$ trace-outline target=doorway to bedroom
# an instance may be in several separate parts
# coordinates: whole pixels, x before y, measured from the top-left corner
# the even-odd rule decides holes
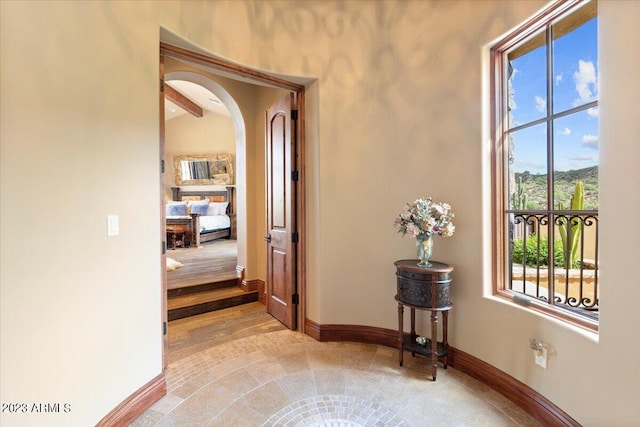
[[[220,65],[220,61],[210,57],[203,59],[201,55],[161,43],[162,67],[165,62],[177,61],[181,65],[176,69],[189,70],[176,72],[171,67],[163,68],[161,73],[169,83],[181,73],[189,73],[193,76],[214,75],[213,79],[222,83],[230,92],[219,86],[223,94],[222,101],[237,109],[231,113],[236,129],[236,170],[235,191],[238,227],[237,263],[236,272],[240,285],[260,288],[259,295],[265,296],[267,272],[266,247],[270,244],[263,241],[266,224],[266,188],[265,127],[265,110],[284,94],[293,94],[300,116],[304,118],[304,85],[264,74],[245,70],[241,67],[227,64]],[[302,319],[296,329],[304,331],[305,293],[305,274],[301,265],[304,259],[304,161],[294,167],[300,167],[299,176],[297,170],[295,181],[292,176],[289,184],[293,213],[298,219],[294,229],[298,245],[298,256],[292,257],[293,263],[290,267],[293,274],[296,295],[289,295],[300,303],[291,305],[295,318]],[[295,158],[304,159],[304,140],[301,136],[293,142]],[[266,307],[258,302],[242,305],[241,315],[252,316],[246,310],[259,308],[259,313],[266,313]],[[304,135],[304,121],[293,127],[295,135]],[[204,317],[217,312],[177,320],[173,323]],[[222,321],[222,327],[215,327],[209,332],[223,330],[228,323],[228,319]],[[233,93],[242,107],[242,113],[229,93]],[[169,341],[165,335],[165,367]],[[170,162],[169,153],[161,153],[161,159]],[[265,327],[257,319],[255,327],[261,330]],[[222,69],[230,71],[219,75],[214,71]],[[242,333],[252,330],[245,324]],[[169,249],[166,256],[171,257],[173,249]],[[273,327],[283,326],[276,321]],[[204,326],[195,326],[201,332]],[[229,78],[229,74],[233,74],[236,78]],[[244,128],[245,118],[249,120]],[[239,86],[245,86],[245,92]],[[174,251],[183,251],[182,247]],[[162,142],[161,151],[165,148]]]
[[[167,298],[168,320],[171,321],[258,300],[257,290],[243,290],[238,287],[237,268],[237,205],[233,199],[236,191],[235,164],[237,146],[235,125],[229,110],[214,91],[222,95],[218,86],[209,76],[191,72],[172,72],[165,73],[164,91],[165,175],[167,263]],[[178,63],[168,64],[173,69],[178,68]]]

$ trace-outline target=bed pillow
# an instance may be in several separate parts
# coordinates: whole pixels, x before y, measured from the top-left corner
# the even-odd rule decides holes
[[[205,204],[192,204],[191,207],[190,213],[193,214],[199,214],[203,216],[208,214],[208,211],[209,207],[208,202]]]
[[[226,211],[228,206],[228,202],[211,202],[208,206],[208,210],[207,215],[212,216],[222,215],[226,215]]]
[[[196,213],[198,213],[202,215],[206,215],[206,211],[208,208],[209,201],[207,200],[189,200],[187,206],[187,214]]]
[[[186,202],[184,203],[168,203],[166,206],[166,216],[183,216],[187,215],[187,206]]]

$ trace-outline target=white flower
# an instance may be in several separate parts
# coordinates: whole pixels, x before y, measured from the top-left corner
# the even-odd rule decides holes
[[[414,237],[417,237],[421,231],[415,224],[411,223],[409,224],[408,224],[406,228],[406,232]]]
[[[397,231],[403,235],[408,234],[417,239],[422,239],[434,235],[440,235],[446,237],[453,236],[455,229],[452,222],[454,215],[450,210],[451,206],[446,203],[434,203],[430,197],[417,199],[411,204],[407,204],[400,213],[394,222],[394,226]]]
[[[443,236],[448,237],[453,235],[455,230],[455,226],[451,223],[450,223],[446,225],[444,230],[443,232]]]

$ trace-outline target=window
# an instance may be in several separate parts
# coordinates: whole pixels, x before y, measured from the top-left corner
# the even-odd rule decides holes
[[[495,260],[494,271],[495,293],[516,302],[588,329],[597,330],[599,305],[598,232],[598,107],[597,6],[595,1],[560,1],[552,5],[508,36],[491,49],[493,108],[493,134],[494,248]]]

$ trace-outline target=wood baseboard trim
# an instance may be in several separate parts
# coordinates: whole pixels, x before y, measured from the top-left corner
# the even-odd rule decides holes
[[[542,395],[528,386],[493,366],[469,354],[450,346],[448,364],[452,367],[480,381],[503,395],[519,406],[546,426],[581,426],[578,422]],[[375,327],[352,325],[322,325],[305,318],[305,333],[316,340],[324,342],[331,341],[348,341],[383,345],[398,348],[398,331]]]
[[[578,422],[538,392],[497,368],[469,354],[450,346],[449,351],[449,364],[456,369],[482,382],[500,393],[522,408],[544,425],[551,426],[581,426]]]
[[[246,292],[250,292],[257,291],[262,280],[258,279],[253,279],[255,280],[242,280],[239,285],[239,288]]]
[[[266,305],[266,284],[264,281],[260,280],[257,284],[258,296],[258,300],[261,304]]]
[[[159,400],[167,393],[167,383],[163,372],[159,375],[147,383],[117,406],[95,425],[97,427],[127,426]]]
[[[129,426],[132,422],[166,394],[166,380],[163,372],[143,386],[122,402],[101,420],[96,425],[96,427]]]
[[[396,348],[398,347],[398,332],[387,329],[367,326],[349,325],[320,325],[308,319],[305,319],[305,333],[315,339],[322,342],[333,341],[345,341],[384,345]]]

